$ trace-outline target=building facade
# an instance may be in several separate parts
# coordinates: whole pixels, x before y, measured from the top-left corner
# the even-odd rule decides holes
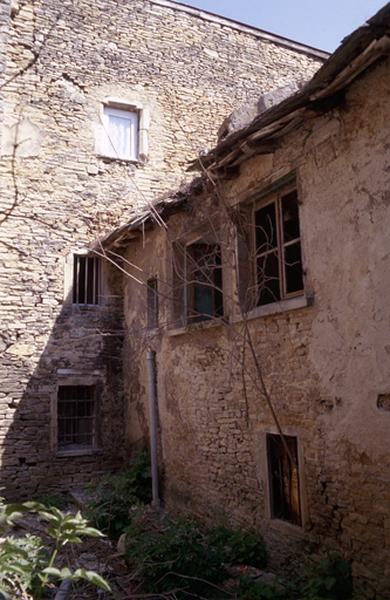
[[[167,507],[190,510],[208,521],[257,527],[264,535],[273,561],[280,563],[304,552],[318,553],[335,549],[351,561],[358,589],[367,598],[384,600],[389,597],[390,491],[389,486],[390,380],[388,335],[389,311],[389,94],[389,7],[370,21],[368,27],[353,33],[301,92],[256,117],[251,124],[220,141],[213,151],[195,162],[204,175],[106,239],[104,245],[123,253],[128,264],[136,265],[124,279],[126,332],[125,362],[132,365],[123,383],[128,406],[129,441],[136,447],[149,437],[147,352],[156,362],[161,493]]]
[[[267,90],[310,76],[323,61],[325,54],[294,42],[168,1],[130,0],[64,0],[13,0],[0,3],[0,124],[1,236],[0,250],[2,374],[0,396],[1,484],[10,496],[30,495],[47,488],[69,488],[89,481],[92,475],[119,464],[124,458],[124,410],[122,376],[121,277],[112,264],[119,258],[112,254],[103,262],[98,251],[88,256],[88,245],[102,233],[127,221],[137,208],[179,184],[184,177],[183,168],[190,157],[213,142],[217,126],[233,108]]]

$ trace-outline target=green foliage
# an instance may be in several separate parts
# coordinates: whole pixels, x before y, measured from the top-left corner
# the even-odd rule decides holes
[[[255,531],[239,529],[234,530],[230,530],[224,527],[218,527],[209,532],[210,543],[217,548],[223,561],[232,564],[242,564],[259,568],[265,568],[267,561],[266,546],[261,536]]]
[[[263,540],[255,532],[231,531],[225,528],[206,530],[194,519],[184,518],[173,521],[166,516],[160,517],[149,510],[144,510],[135,515],[126,532],[126,556],[131,567],[140,575],[145,591],[160,593],[175,589],[183,592],[175,592],[178,598],[194,594],[209,598],[227,598],[226,593],[219,589],[221,585],[228,577],[225,563],[241,563],[265,566],[265,548]]]
[[[290,600],[294,596],[287,595],[283,588],[254,581],[251,579],[243,577],[239,580],[239,584],[237,590],[237,597],[241,600]]]
[[[4,541],[0,543],[0,589],[10,591],[15,589],[19,589],[25,591],[29,590],[37,597],[40,585],[39,574],[48,563],[48,558],[49,554],[42,541],[39,537],[28,534],[20,539],[13,536],[8,536]]]
[[[305,600],[349,600],[352,598],[353,588],[351,568],[348,562],[337,554],[330,554],[328,557],[315,566],[310,575],[308,581],[303,590]]]
[[[14,525],[16,521],[26,513],[34,513],[42,521],[46,523],[46,533],[53,541],[50,552],[46,549],[46,545],[41,538],[27,534],[26,536],[17,538],[9,535],[0,541],[0,591],[7,597],[14,598],[16,593],[33,594],[34,599],[38,600],[42,598],[50,585],[51,579],[66,579],[77,580],[82,579],[106,590],[111,589],[105,580],[96,573],[82,569],[72,572],[66,567],[59,569],[54,566],[58,554],[63,547],[69,543],[81,543],[84,536],[95,537],[102,537],[103,533],[91,527],[78,511],[77,515],[64,513],[55,507],[48,507],[41,503],[35,502],[26,502],[22,504],[6,504],[0,502],[0,523],[3,529],[10,528]]]
[[[126,538],[126,556],[131,566],[138,571],[143,581],[145,590],[158,593],[174,589],[190,589],[191,593],[206,594],[208,598],[215,598],[210,593],[211,587],[206,582],[216,584],[222,581],[226,576],[217,548],[210,546],[207,534],[194,519],[184,519],[173,521],[166,517],[160,519],[149,512],[145,515],[141,513],[133,519],[132,525],[128,528]],[[177,598],[182,597],[178,591]]]
[[[152,488],[150,462],[148,454],[143,452],[134,457],[128,469],[117,474],[104,477],[94,490],[94,498],[89,504],[87,511],[88,516],[93,524],[112,538],[117,539],[129,524],[129,510],[131,506],[150,503],[152,499],[151,492]]]

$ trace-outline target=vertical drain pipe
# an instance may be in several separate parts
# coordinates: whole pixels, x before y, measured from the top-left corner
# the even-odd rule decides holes
[[[147,350],[148,391],[149,411],[150,435],[150,447],[151,463],[152,485],[152,504],[157,510],[160,506],[160,503],[158,485],[158,473],[157,450],[157,379],[156,354],[153,350]]]

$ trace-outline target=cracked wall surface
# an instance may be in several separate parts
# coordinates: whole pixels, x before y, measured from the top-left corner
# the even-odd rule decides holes
[[[300,79],[315,71],[323,61],[316,55],[267,40],[258,35],[200,18],[147,1],[83,0],[23,0],[0,3],[0,68],[5,86],[0,89],[0,210],[0,259],[1,379],[0,394],[1,482],[13,496],[28,495],[48,487],[65,488],[89,481],[94,473],[117,466],[123,459],[123,411],[120,298],[121,290],[117,274],[109,272],[104,307],[76,308],[64,299],[64,272],[66,256],[84,248],[98,236],[127,221],[137,207],[178,185],[186,175],[183,170],[189,158],[214,141],[218,125],[236,105],[296,78]],[[94,376],[101,386],[100,405],[101,448],[98,455],[58,458],[53,447],[53,405],[59,381],[79,379]],[[95,134],[103,102],[109,98],[143,106],[150,116],[147,159],[136,164],[99,158],[95,152]]]
[[[168,233],[156,226],[143,240],[130,242],[126,257],[142,268],[145,276],[160,278],[160,331],[147,332],[145,291],[128,279],[125,290],[127,358],[139,369],[139,381],[125,377],[125,390],[128,401],[129,442],[136,445],[148,435],[146,346],[156,350],[158,369],[158,404],[160,423],[160,455],[163,496],[168,506],[193,511],[207,521],[258,527],[266,539],[273,562],[290,562],[302,552],[318,554],[335,549],[352,562],[357,588],[366,598],[386,600],[389,596],[390,440],[389,392],[390,388],[389,317],[390,270],[389,121],[389,59],[385,59],[349,87],[343,104],[325,115],[307,120],[298,130],[287,135],[273,155],[253,157],[242,164],[239,177],[219,184],[220,199],[229,206],[251,197],[290,172],[296,172],[299,197],[306,294],[314,300],[309,306],[254,319],[248,322],[266,382],[285,435],[297,435],[301,450],[301,499],[304,505],[304,524],[302,528],[269,517],[265,449],[265,432],[275,432],[275,425],[263,397],[256,390],[250,356],[242,363],[242,322],[225,325],[220,322],[193,325],[174,332],[167,328],[173,291],[168,285],[171,267],[171,240],[183,238],[216,211],[225,214],[214,195],[194,197],[189,207],[168,219]],[[227,284],[231,299],[235,290]]]

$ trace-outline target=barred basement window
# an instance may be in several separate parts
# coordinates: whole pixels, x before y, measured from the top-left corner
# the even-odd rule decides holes
[[[289,191],[276,194],[271,201],[255,210],[253,219],[254,229],[255,282],[256,292],[256,302],[257,306],[267,304],[298,295],[303,294],[303,278],[297,189],[293,189]]]
[[[100,288],[101,263],[98,257],[85,255],[74,255],[73,272],[73,304],[94,305],[99,304]]]
[[[287,452],[280,435],[274,434],[267,434],[267,449],[270,495],[271,517],[287,521],[297,525],[302,525],[299,473],[297,445],[297,438],[292,436],[283,436],[289,449],[289,455]]]
[[[147,325],[148,329],[153,329],[158,327],[159,321],[159,313],[158,290],[158,285],[157,278],[150,278],[147,282]]]
[[[58,437],[58,449],[62,451],[70,451],[84,449],[91,449],[96,447],[96,390],[95,386],[91,386],[70,385],[68,386],[60,386],[58,390],[57,415]]]
[[[195,322],[210,319],[214,317],[221,317],[223,313],[222,272],[221,252],[220,245],[204,240],[200,240],[191,244],[186,247],[185,265],[186,269],[186,294],[187,322]]]

